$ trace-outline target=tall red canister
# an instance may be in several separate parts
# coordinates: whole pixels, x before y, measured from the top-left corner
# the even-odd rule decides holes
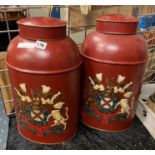
[[[147,60],[147,48],[144,39],[140,36],[136,34],[138,21],[135,17],[125,15],[115,14],[110,14],[97,18],[96,25],[96,32],[91,32],[86,38],[83,46],[81,52],[84,58],[84,73],[83,96],[83,100],[82,115],[81,120],[84,124],[88,126],[99,130],[114,131],[120,131],[128,128],[132,124],[135,114],[138,96],[140,94],[140,90],[145,67],[145,64]]]
[[[18,130],[21,135],[27,139],[35,142],[49,144],[60,143],[70,139],[76,134],[78,124],[79,102],[80,76],[81,55],[80,54],[77,46],[70,38],[66,36],[66,22],[60,20],[41,17],[36,17],[19,20],[18,22],[19,28],[19,36],[12,40],[8,48],[6,61],[8,68],[13,91]]]

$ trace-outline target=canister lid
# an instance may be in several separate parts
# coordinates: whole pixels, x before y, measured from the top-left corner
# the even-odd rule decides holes
[[[138,19],[132,16],[119,14],[109,14],[107,15],[102,16],[98,18],[97,17],[96,24],[96,30],[103,33],[118,34],[135,34],[137,31]]]
[[[43,27],[57,27],[66,26],[66,22],[55,18],[39,17],[35,17],[31,18],[25,18],[18,21],[17,22],[18,24],[28,26]]]
[[[62,20],[53,18],[41,17],[34,17],[32,18],[25,18],[18,21],[17,22],[19,26],[19,33],[21,37],[31,39],[43,40],[44,39],[50,39],[65,38],[66,36],[66,22]]]

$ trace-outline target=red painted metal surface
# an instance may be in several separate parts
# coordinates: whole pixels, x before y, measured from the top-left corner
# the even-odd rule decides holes
[[[79,112],[79,100],[80,78],[80,67],[82,60],[77,46],[70,38],[66,36],[66,23],[60,20],[39,17],[35,18],[25,19],[18,21],[19,27],[19,36],[12,40],[12,41],[8,47],[6,61],[9,71],[10,80],[13,87],[13,92],[15,100],[15,106],[18,130],[22,136],[32,141],[40,143],[51,144],[60,143],[70,139],[75,135],[77,131]]]
[[[84,58],[84,65],[83,97],[83,101],[81,121],[88,126],[99,130],[114,131],[119,131],[127,129],[132,124],[135,114],[137,104],[137,100],[139,95],[146,62],[147,60],[147,48],[144,39],[140,36],[135,34],[138,22],[136,18],[124,15],[116,15],[108,15],[97,18],[96,32],[91,32],[86,38],[84,42],[81,52]]]

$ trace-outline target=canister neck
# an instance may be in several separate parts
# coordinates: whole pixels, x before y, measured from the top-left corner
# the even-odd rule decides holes
[[[116,14],[107,14],[109,15],[102,16],[98,18],[97,17],[96,24],[96,30],[103,33],[114,34],[136,34],[137,32],[138,19],[134,17],[126,15]]]
[[[43,40],[52,39],[56,40],[57,39],[61,39],[66,38],[66,22],[58,19],[43,17],[35,17],[33,18],[27,18],[20,20],[17,22],[19,27],[19,35],[24,38],[35,40]]]

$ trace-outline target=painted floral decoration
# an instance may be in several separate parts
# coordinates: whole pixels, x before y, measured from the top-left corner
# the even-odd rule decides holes
[[[116,79],[112,78],[107,79],[106,77],[105,79],[102,73],[97,73],[94,78],[90,77],[91,76],[88,77],[90,85],[89,86],[89,91],[86,93],[85,91],[86,96],[85,96],[83,108],[85,113],[95,118],[100,121],[104,119],[103,116],[99,115],[99,113],[102,114],[114,114],[115,112],[115,117],[109,118],[108,119],[109,123],[113,121],[118,121],[126,119],[130,116],[130,113],[132,109],[134,100],[134,94],[132,90],[131,92],[131,87],[133,86],[133,82],[126,83],[126,77],[122,75],[118,75]]]
[[[56,93],[51,92],[51,88],[49,86],[43,85],[41,87],[41,91],[35,91],[31,89],[29,93],[27,90],[26,85],[25,83],[21,83],[20,85],[19,83],[19,89],[15,88],[16,92],[18,96],[17,103],[17,116],[20,124],[31,131],[36,134],[46,135],[49,133],[57,133],[61,132],[66,129],[67,125],[67,120],[69,119],[68,112],[68,107],[65,106],[65,102],[59,100],[63,97],[63,93],[59,91]],[[38,128],[39,126],[45,128]]]

